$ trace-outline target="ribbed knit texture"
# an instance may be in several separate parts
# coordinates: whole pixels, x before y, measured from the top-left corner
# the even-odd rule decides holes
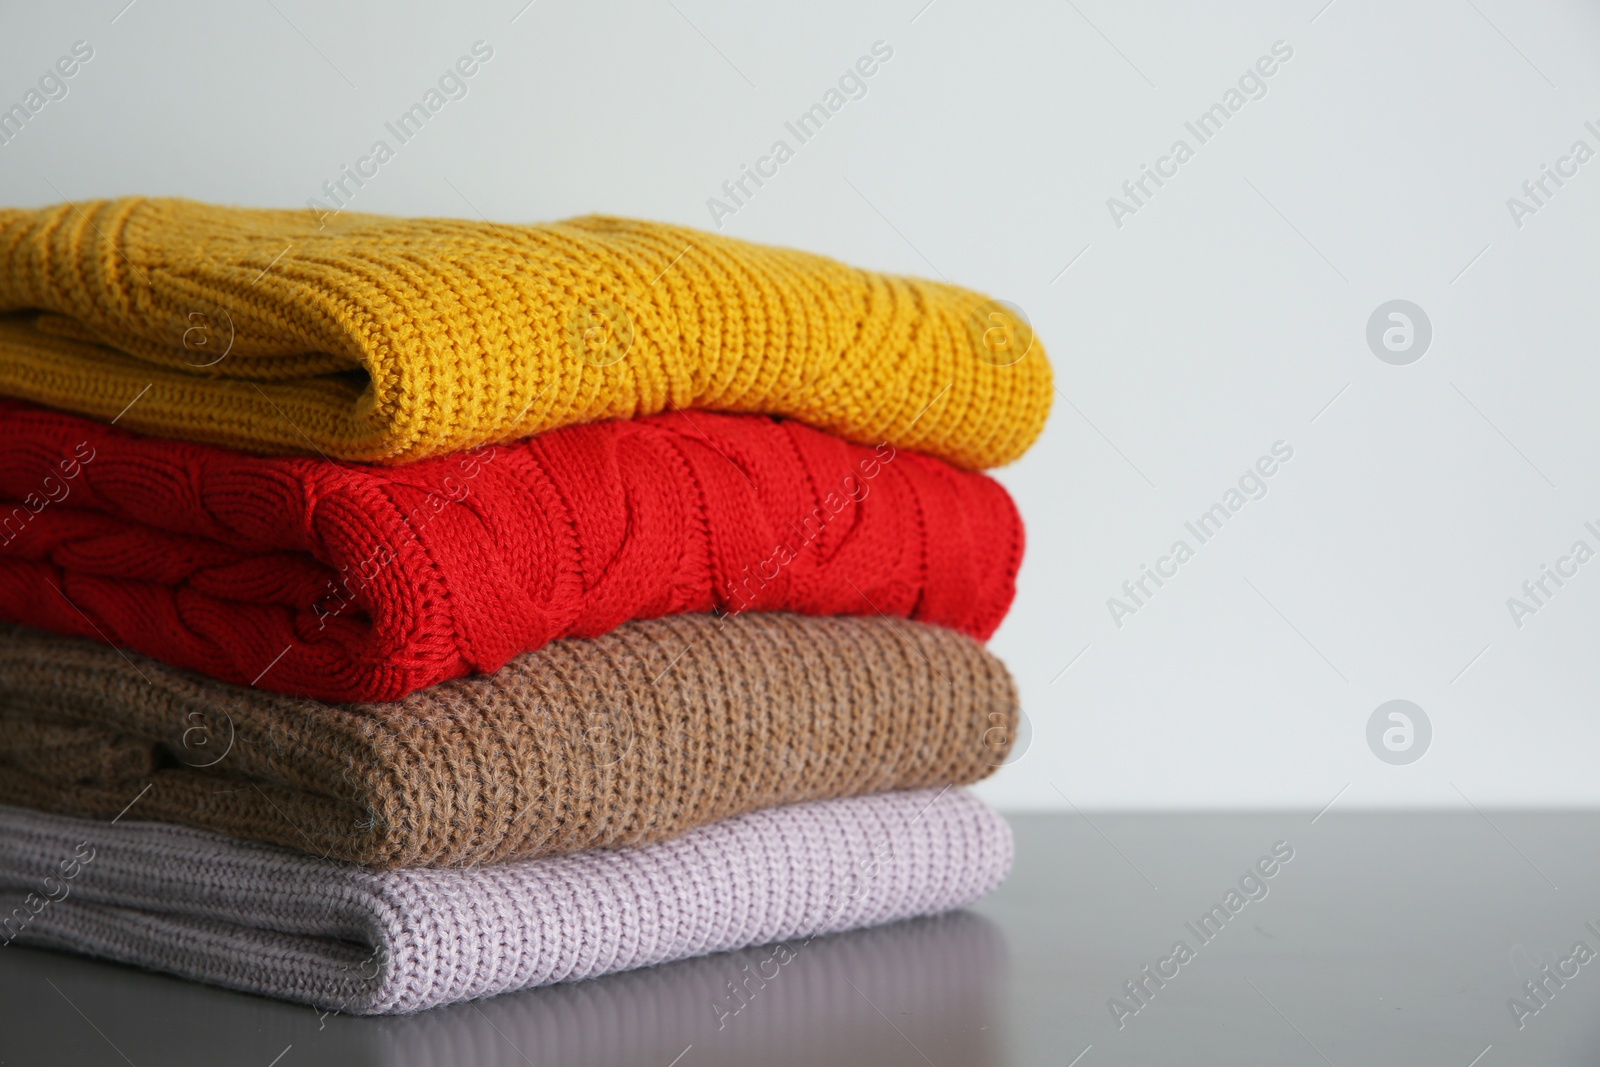
[[[373,871],[163,823],[103,823],[0,807],[0,892],[15,899],[31,919],[11,928],[18,943],[70,949],[229,987],[357,1014],[400,1014],[520,988],[580,979],[712,952],[816,935],[939,912],[970,903],[995,888],[1010,868],[1011,838],[1005,820],[962,791],[925,790],[809,803],[751,812],[648,847],[454,870]],[[33,908],[48,892],[58,899]]]
[[[343,1026],[337,1038],[366,1056],[354,1062],[402,1067],[591,1067],[597,1064],[666,1067],[692,1043],[696,1048],[678,1064],[746,1064],[760,1067],[924,1063],[907,1038],[940,1067],[995,1067],[1008,1062],[1001,1023],[1007,1004],[1006,936],[993,921],[973,911],[961,910],[834,936],[753,947],[536,991],[445,1008],[376,1025]],[[184,1006],[202,1014],[210,1005],[193,1000]],[[328,1030],[341,1025],[330,1016]]]
[[[182,201],[132,198],[0,212],[0,312],[45,311],[0,319],[0,391],[109,420],[150,386],[121,422],[134,429],[272,454],[321,452],[333,457],[395,464],[578,423],[691,408],[789,415],[857,441],[926,451],[972,469],[1014,460],[1038,436],[1052,400],[1051,371],[1042,348],[994,351],[983,296],[954,286],[858,271],[823,257],[757,245],[680,227],[599,216],[538,227],[341,213],[320,224],[308,211],[241,210]]]
[[[902,621],[753,614],[722,621],[701,614],[630,623],[599,639],[566,639],[515,659],[491,677],[454,680],[391,704],[327,705],[226,685],[84,640],[0,629],[0,802],[110,819],[140,793],[138,813],[377,867],[468,865],[656,841],[713,820],[780,803],[980,780],[1004,760],[1018,720],[1017,692],[1004,667],[975,641],[943,628]]]
[[[472,671],[489,672],[557,637],[602,635],[626,620],[685,612],[760,610],[909,617],[988,637],[1011,602],[1023,542],[1019,516],[998,482],[916,453],[853,445],[799,423],[765,417],[681,413],[572,427],[521,442],[389,469],[311,459],[253,457],[221,448],[149,438],[17,401],[0,401],[0,619],[68,635],[93,637],[225,680],[331,701],[387,700]]]

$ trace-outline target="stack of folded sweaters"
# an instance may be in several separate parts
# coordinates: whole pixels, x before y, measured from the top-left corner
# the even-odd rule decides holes
[[[1010,606],[1024,538],[1012,501],[981,469],[1014,460],[1040,432],[1052,392],[1049,363],[1007,310],[967,291],[664,225],[597,217],[538,227],[219,208],[180,201],[129,199],[0,214],[0,618],[0,791],[0,942],[60,947],[348,1013],[389,1014],[756,944],[785,943],[966,905],[998,885],[1010,866],[1004,821],[961,789],[1003,763],[1019,716],[1014,683],[983,645]]]

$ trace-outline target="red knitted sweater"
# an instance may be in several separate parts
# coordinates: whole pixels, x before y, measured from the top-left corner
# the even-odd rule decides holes
[[[919,454],[851,444],[792,421],[694,412],[571,427],[521,442],[384,468],[313,459],[253,457],[214,447],[149,438],[20,402],[0,400],[0,618],[60,633],[93,637],[232,682],[331,701],[391,700],[451,677],[495,670],[513,656],[561,636],[599,636],[626,620],[683,612],[782,610],[808,614],[884,614],[940,623],[986,639],[1011,603],[1023,542],[1020,518],[999,483]]]

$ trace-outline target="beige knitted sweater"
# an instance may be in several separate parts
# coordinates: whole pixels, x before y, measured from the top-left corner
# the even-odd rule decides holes
[[[1006,669],[976,641],[944,628],[900,620],[750,614],[727,619],[694,614],[634,622],[600,638],[557,641],[493,674],[444,683],[389,704],[331,705],[229,685],[85,640],[0,630],[0,802],[105,819],[134,804],[129,817],[166,820],[380,868],[461,866],[655,842],[720,819],[776,804],[976,781],[1003,762],[1017,727],[1017,694]]]

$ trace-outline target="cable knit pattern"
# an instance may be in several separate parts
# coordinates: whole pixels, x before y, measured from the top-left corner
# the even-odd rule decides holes
[[[1004,820],[964,792],[927,790],[807,803],[749,813],[652,846],[457,870],[373,871],[162,823],[101,823],[0,807],[0,890],[22,901],[51,890],[57,895],[13,932],[19,943],[73,950],[239,989],[356,1014],[399,1014],[516,989],[580,979],[745,946],[802,938],[943,911],[973,902],[997,886],[1010,868],[1012,838]]]
[[[924,451],[971,469],[1000,465],[1018,457],[1040,433],[1052,399],[1051,370],[1041,346],[994,327],[983,296],[951,285],[869,273],[824,258],[661,224],[595,216],[537,227],[343,214],[320,221],[307,211],[245,210],[182,201],[130,198],[32,210],[0,210],[0,312],[20,313],[0,320],[0,392],[109,420],[140,395],[121,423],[145,432],[271,454],[319,452],[338,458],[396,464],[583,422],[691,408],[787,415],[854,440]]]
[[[513,660],[493,676],[447,682],[390,704],[328,705],[227,685],[80,639],[0,631],[0,802],[111,819],[147,784],[139,814],[378,867],[455,866],[649,843],[725,817],[781,803],[977,781],[1005,761],[1019,716],[1016,688],[1002,664],[975,641],[940,627],[888,620],[751,614],[722,621],[701,614],[630,623],[599,639],[565,639]]]
[[[791,420],[696,413],[570,427],[525,441],[390,469],[309,459],[252,457],[216,447],[153,439],[16,401],[0,401],[0,618],[60,634],[93,637],[231,682],[330,701],[392,700],[442,680],[495,669],[559,636],[598,636],[631,619],[687,612],[761,610],[910,617],[987,638],[1010,605],[1023,544],[1020,518],[998,482],[915,453],[854,445]]]

